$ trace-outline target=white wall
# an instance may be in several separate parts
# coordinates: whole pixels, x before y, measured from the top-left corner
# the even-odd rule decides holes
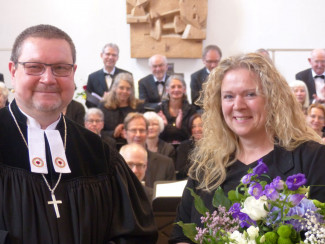
[[[79,89],[86,84],[88,74],[102,67],[101,60],[99,54],[103,45],[108,42],[113,42],[118,44],[121,50],[117,66],[132,71],[136,81],[150,72],[146,59],[130,59],[130,43],[129,26],[126,22],[126,0],[18,0],[12,1],[0,0],[1,11],[0,20],[0,72],[5,75],[6,84],[11,87],[7,63],[9,59],[11,47],[16,36],[26,27],[42,23],[55,25],[67,32],[75,42],[77,50],[77,61],[78,67],[75,80]],[[219,45],[223,51],[223,57],[243,52],[253,51],[259,48],[287,48],[308,49],[324,47],[325,33],[323,29],[325,22],[325,16],[323,12],[325,8],[325,1],[318,0],[209,0],[208,7],[207,39],[204,41],[204,45],[213,44]],[[276,54],[276,65],[285,77],[289,80],[293,80],[296,72],[309,67],[307,60],[309,52],[281,52]],[[176,72],[185,74],[185,79],[189,85],[190,74],[203,67],[200,59],[170,59]]]

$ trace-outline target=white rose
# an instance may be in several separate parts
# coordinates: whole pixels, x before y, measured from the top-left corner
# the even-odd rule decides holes
[[[244,237],[243,234],[238,231],[234,231],[230,236],[231,239],[235,241],[236,244],[247,244],[247,242]]]
[[[266,196],[263,196],[256,200],[255,197],[251,196],[247,198],[246,199],[244,203],[244,208],[240,211],[247,214],[252,220],[256,221],[266,217],[268,213],[264,208],[264,205],[267,205],[267,200]]]
[[[250,226],[247,230],[248,235],[251,240],[255,240],[259,235],[259,229],[258,227]]]

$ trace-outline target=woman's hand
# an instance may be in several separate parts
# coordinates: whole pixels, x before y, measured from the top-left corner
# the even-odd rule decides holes
[[[114,131],[113,137],[116,138],[120,137],[124,138],[124,136],[122,132],[124,128],[124,125],[122,124],[118,124],[120,125],[117,125]]]
[[[182,123],[182,119],[183,115],[182,109],[179,109],[176,119],[175,124],[176,124],[176,128],[181,128]]]
[[[167,118],[166,117],[163,113],[161,109],[157,114],[162,118],[165,126],[168,124]]]

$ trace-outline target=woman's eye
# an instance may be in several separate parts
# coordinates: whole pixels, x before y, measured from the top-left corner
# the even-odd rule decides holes
[[[223,99],[232,99],[233,97],[233,96],[229,94],[225,94],[223,97]]]
[[[250,97],[255,97],[256,95],[256,93],[254,92],[251,92],[247,93],[247,96]]]

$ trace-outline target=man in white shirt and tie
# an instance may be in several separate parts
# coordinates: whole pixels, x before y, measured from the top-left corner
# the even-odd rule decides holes
[[[325,69],[325,50],[323,49],[314,49],[311,53],[310,59],[309,57],[308,60],[311,66],[311,68],[307,69],[296,74],[296,79],[304,81],[306,83],[309,93],[310,99],[310,103],[318,102],[320,103],[324,103],[325,101],[325,85],[324,81]]]
[[[86,107],[97,107],[99,101],[93,98],[94,96],[98,98],[102,96],[109,91],[114,81],[114,77],[118,74],[124,72],[130,73],[131,72],[116,67],[116,63],[119,57],[119,49],[117,45],[112,43],[107,43],[103,48],[100,56],[103,62],[104,66],[103,68],[97,71],[92,73],[88,76],[87,87],[86,94],[87,92],[87,96]]]
[[[153,110],[160,103],[162,98],[165,91],[165,83],[168,78],[167,71],[168,70],[167,59],[164,55],[156,54],[149,58],[148,63],[151,69],[152,73],[143,78],[139,80],[139,98],[145,100],[145,108],[148,110]]]

